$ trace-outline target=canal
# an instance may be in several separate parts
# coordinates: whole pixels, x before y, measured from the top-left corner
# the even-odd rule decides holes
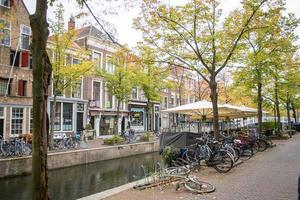
[[[143,173],[141,167],[142,164],[151,171],[154,171],[154,166],[156,162],[161,160],[161,159],[158,153],[152,153],[112,160],[104,161],[83,165],[75,166],[67,168],[52,170],[49,173],[49,189],[50,199],[55,200],[72,200],[106,190],[143,178]],[[26,176],[22,176],[11,178],[0,179],[0,200],[28,200],[32,198],[31,187],[31,175]]]

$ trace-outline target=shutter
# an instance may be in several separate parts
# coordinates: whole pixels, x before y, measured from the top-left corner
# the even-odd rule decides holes
[[[13,7],[14,5],[14,0],[10,0],[10,7]]]
[[[21,52],[21,59],[22,59],[21,63],[21,67],[28,67],[29,63],[29,52],[28,51],[25,51]]]
[[[18,80],[18,94],[19,96],[23,96],[23,80]]]

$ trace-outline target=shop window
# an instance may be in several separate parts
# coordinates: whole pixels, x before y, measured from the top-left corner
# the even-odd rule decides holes
[[[0,19],[0,45],[10,46],[10,42],[11,38],[10,39],[11,26],[9,22],[3,19]],[[1,0],[0,1],[1,3]]]
[[[55,114],[54,119],[54,125],[53,130],[56,131],[60,131],[61,129],[61,103],[56,103],[55,113],[54,116]],[[53,107],[53,102],[51,102],[50,115],[51,118]]]
[[[73,118],[72,120],[73,112],[73,104],[71,103],[64,103],[63,106],[63,131],[71,131],[72,129],[72,124]]]
[[[30,116],[29,123],[29,132],[32,133],[33,133],[33,111],[34,110],[30,109],[30,114],[29,118]]]
[[[31,29],[30,27],[25,25],[21,25],[20,30],[20,38],[21,42],[20,40],[21,44],[20,42],[21,49],[28,50],[29,50],[30,46],[30,41]]]
[[[115,124],[116,120],[115,116],[102,116],[100,122],[100,134],[103,135],[112,135],[114,132]]]
[[[0,78],[0,96],[4,96],[6,93],[7,89],[8,79]],[[10,95],[11,88],[11,84],[9,84],[8,89],[8,94],[6,95]]]
[[[18,95],[21,96],[26,96],[27,94],[27,81],[22,80],[18,80]]]
[[[143,114],[145,114],[141,111],[132,111],[131,114],[132,115],[131,122],[131,126],[143,126],[144,122],[143,124]]]
[[[16,134],[22,134],[23,130],[23,110],[25,109],[21,108],[12,108],[11,126],[11,134],[15,135]]]

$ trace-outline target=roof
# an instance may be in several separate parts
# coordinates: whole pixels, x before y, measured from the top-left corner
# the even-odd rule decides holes
[[[83,27],[75,30],[75,34],[77,38],[80,38],[88,36],[92,36],[103,40],[110,41],[109,37],[104,33],[94,26],[92,25],[88,25],[90,26]]]
[[[82,49],[81,48],[76,42],[72,41],[71,40],[70,48],[78,49]],[[48,42],[53,43],[55,43],[55,40],[54,35],[50,35],[48,38]]]

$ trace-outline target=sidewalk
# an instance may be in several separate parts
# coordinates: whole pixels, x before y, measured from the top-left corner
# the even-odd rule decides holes
[[[249,160],[233,169],[228,174],[223,174],[217,173],[213,168],[201,167],[200,171],[195,173],[201,180],[209,182],[216,186],[216,191],[210,194],[198,195],[192,194],[181,187],[179,191],[175,191],[175,186],[171,184],[165,187],[163,190],[157,187],[141,191],[130,189],[106,198],[104,200],[178,200],[242,200],[288,200],[297,199],[297,179],[299,174],[300,158],[300,134],[298,133],[288,140],[279,140],[275,141],[276,147],[257,154]]]

